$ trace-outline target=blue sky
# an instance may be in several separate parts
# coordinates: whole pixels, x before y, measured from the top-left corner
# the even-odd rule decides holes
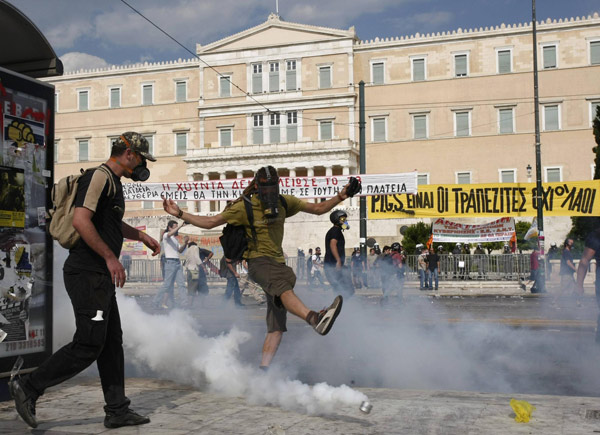
[[[23,12],[40,28],[63,61],[66,70],[128,64],[144,61],[173,60],[192,56],[136,14],[119,0],[7,0]],[[530,22],[531,18],[531,0],[279,0],[279,14],[285,21],[344,29],[354,26],[359,38],[363,40],[451,30]],[[269,13],[275,11],[276,0],[125,0],[194,52],[196,43],[207,44],[265,22]],[[600,11],[600,0],[536,0],[538,22],[550,18],[567,18],[592,14]]]

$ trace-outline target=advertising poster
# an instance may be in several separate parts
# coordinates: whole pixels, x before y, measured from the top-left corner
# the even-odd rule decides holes
[[[147,253],[146,246],[140,241],[132,240],[128,239],[124,239],[124,241],[121,252],[121,255],[138,256],[145,256]],[[136,226],[135,228],[145,233],[146,231],[146,226]]]
[[[0,166],[0,227],[24,228],[25,224],[25,174],[23,169]]]

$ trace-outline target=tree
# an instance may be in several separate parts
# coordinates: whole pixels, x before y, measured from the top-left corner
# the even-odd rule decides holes
[[[426,224],[422,222],[418,222],[417,224],[411,225],[406,230],[402,241],[402,245],[407,254],[411,255],[415,253],[415,249],[417,244],[421,244],[425,245],[429,239],[432,233],[432,224]]]
[[[587,235],[600,226],[600,218],[596,217],[586,217],[579,216],[571,218],[572,222],[572,226],[568,236],[569,238],[573,238],[575,245],[573,250],[576,254],[583,250],[583,242],[587,236]],[[593,180],[600,179],[600,105],[597,105],[595,117],[593,121],[593,133],[596,144],[592,149],[592,150],[595,155],[594,160],[595,168]]]

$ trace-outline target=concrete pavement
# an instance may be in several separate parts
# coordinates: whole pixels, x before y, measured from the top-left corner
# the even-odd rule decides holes
[[[588,434],[600,432],[600,398],[535,395],[512,395],[474,392],[397,390],[387,389],[358,389],[368,396],[373,408],[370,414],[364,414],[355,406],[340,406],[332,412],[314,415],[286,410],[277,407],[253,405],[240,397],[228,397],[163,380],[131,378],[125,383],[134,410],[151,417],[151,423],[142,426],[109,430],[113,433],[176,434],[230,434],[251,435],[340,434],[503,434]],[[79,376],[50,390],[38,401],[37,412],[39,427],[32,431],[17,415],[12,402],[0,403],[0,434],[40,433],[55,434],[94,434],[110,431],[103,426],[103,417],[101,387],[96,379]],[[509,402],[513,398],[525,400],[536,406],[529,423],[516,423]]]

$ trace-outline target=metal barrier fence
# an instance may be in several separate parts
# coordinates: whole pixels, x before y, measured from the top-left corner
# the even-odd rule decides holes
[[[459,280],[464,279],[487,280],[512,280],[517,281],[521,278],[527,278],[530,273],[530,254],[472,255],[459,254],[461,255],[440,255],[439,280]],[[128,280],[136,282],[157,282],[162,281],[161,264],[159,259],[137,259],[132,261],[128,273]],[[286,264],[295,271],[299,279],[306,279],[306,269],[307,257],[303,258],[299,265],[297,257],[287,257]],[[409,255],[406,259],[406,280],[418,280],[418,255]],[[224,280],[218,276],[219,259],[211,259],[212,266],[207,274],[207,280]],[[350,258],[346,258],[346,263],[350,267]],[[558,265],[554,264],[555,270]]]

